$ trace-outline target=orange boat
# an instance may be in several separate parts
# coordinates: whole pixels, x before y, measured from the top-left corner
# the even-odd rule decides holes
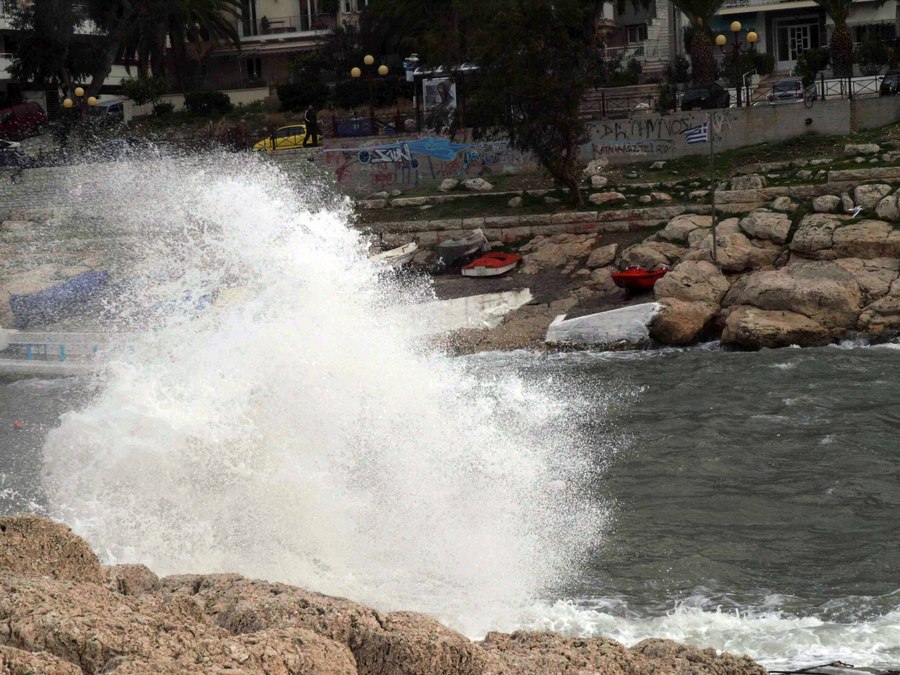
[[[522,257],[521,255],[512,253],[492,252],[481,256],[462,268],[461,273],[465,276],[499,276],[511,270],[518,264]]]
[[[616,286],[626,289],[633,290],[648,290],[652,289],[656,282],[669,271],[667,268],[661,268],[653,271],[649,271],[640,266],[632,266],[621,272],[615,272],[611,274],[612,279]]]

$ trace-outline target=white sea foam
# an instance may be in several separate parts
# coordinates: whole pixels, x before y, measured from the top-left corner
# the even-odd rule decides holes
[[[427,611],[474,635],[553,591],[597,540],[606,516],[602,504],[578,496],[591,467],[569,429],[579,409],[577,391],[560,396],[501,371],[476,378],[465,363],[423,350],[414,301],[430,296],[428,287],[385,279],[368,259],[361,237],[345,225],[343,213],[309,208],[271,166],[254,162],[241,166],[221,158],[167,163],[142,180],[144,202],[121,207],[122,218],[145,238],[126,292],[109,310],[124,326],[146,329],[110,355],[100,394],[83,410],[67,414],[46,441],[43,479],[51,513],[67,521],[110,561],[146,563],[158,573],[232,571],[350,597],[383,608]],[[130,196],[140,168],[123,167],[121,183],[108,187],[111,204]],[[240,290],[236,300],[201,310],[196,300],[228,288]]]

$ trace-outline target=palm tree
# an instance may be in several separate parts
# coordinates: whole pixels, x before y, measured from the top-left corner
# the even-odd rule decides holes
[[[830,49],[833,69],[836,77],[852,77],[853,47],[853,40],[852,35],[847,25],[847,20],[852,10],[852,0],[814,0],[834,22],[834,27],[830,40]]]
[[[707,82],[715,79],[716,70],[710,26],[712,18],[724,4],[726,0],[673,0],[673,5],[687,16],[694,28],[690,48],[690,54],[693,80],[697,82]]]
[[[175,68],[180,87],[184,90],[183,73],[192,47],[193,57],[200,61],[217,43],[226,42],[240,48],[240,43],[236,23],[241,14],[241,0],[142,0],[136,4],[134,16],[125,39],[122,44],[120,54],[126,61],[137,64],[139,75],[145,76],[149,67],[158,78],[165,75],[165,54],[167,41],[171,48],[174,59]]]

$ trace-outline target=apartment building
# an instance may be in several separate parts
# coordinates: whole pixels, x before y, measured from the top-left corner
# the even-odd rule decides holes
[[[808,49],[828,46],[834,24],[814,0],[728,0],[718,14],[712,27],[714,32],[728,34],[730,24],[737,19],[745,29],[755,31],[759,36],[758,51],[773,55],[776,71],[789,72],[796,64],[798,56]],[[860,43],[869,38],[891,40],[897,37],[897,0],[889,0],[883,4],[869,0],[855,2],[848,23],[856,43]]]

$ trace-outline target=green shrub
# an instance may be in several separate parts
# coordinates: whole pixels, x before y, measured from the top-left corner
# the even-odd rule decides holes
[[[233,106],[228,95],[222,92],[214,91],[210,92],[204,91],[194,92],[185,94],[185,107],[189,113],[198,116],[209,116],[226,113],[232,110]]]
[[[795,72],[806,80],[811,81],[815,79],[819,72],[827,66],[829,58],[829,52],[827,48],[816,48],[807,50],[800,54],[797,60],[795,68]]]
[[[137,105],[142,105],[151,103],[155,104],[159,102],[161,96],[167,92],[167,85],[165,81],[157,78],[136,78],[132,79],[123,79],[121,82],[124,94]]]
[[[667,68],[666,77],[670,83],[688,83],[690,80],[690,61],[684,56],[679,54],[669,64]]]
[[[890,50],[887,44],[880,40],[871,38],[860,44],[854,55],[856,60],[860,65],[861,72],[866,75],[874,75],[879,73],[882,66],[886,65],[890,59]]]
[[[153,115],[157,117],[162,117],[166,116],[170,114],[174,111],[174,104],[167,102],[156,103],[153,107]]]
[[[283,111],[302,111],[311,103],[317,108],[324,107],[328,101],[330,92],[328,86],[319,80],[305,80],[299,82],[279,85],[275,88]]]
[[[756,52],[753,56],[754,65],[759,75],[767,75],[772,73],[775,68],[775,61],[774,56],[770,53],[762,53]]]

